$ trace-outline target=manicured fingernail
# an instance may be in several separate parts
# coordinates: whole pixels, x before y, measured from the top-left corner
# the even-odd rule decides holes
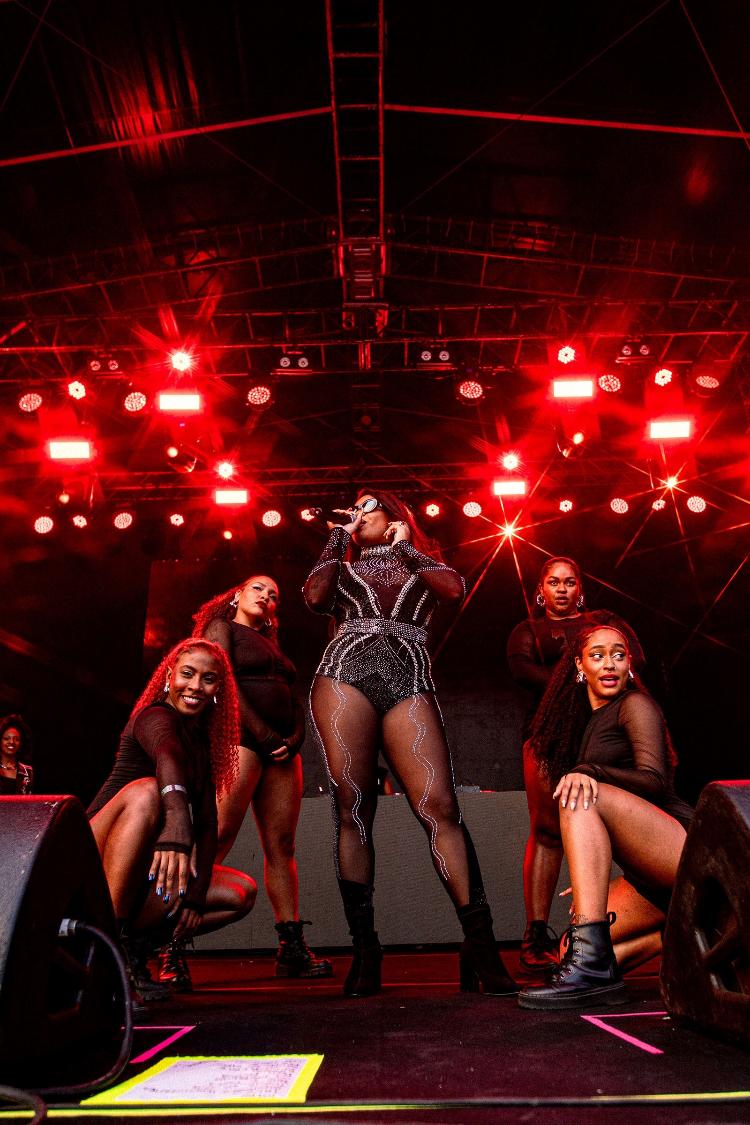
[[[149,873],[148,877],[148,881],[152,883],[155,879],[155,874],[153,873]]]
[[[157,886],[156,891],[156,896],[161,897],[163,893],[163,888]]]
[[[179,896],[180,898],[184,898],[185,894],[186,893],[185,888],[180,888],[179,891]]]
[[[166,892],[163,897],[164,904],[167,904],[170,900],[170,894]]]
[[[584,809],[588,809],[589,805],[588,801],[584,801]]]
[[[576,801],[574,799],[571,803],[571,809],[575,809],[576,805]]]
[[[566,807],[566,801],[564,798],[561,802],[562,807]]]

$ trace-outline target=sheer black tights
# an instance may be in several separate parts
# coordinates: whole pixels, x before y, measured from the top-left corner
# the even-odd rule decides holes
[[[318,735],[321,740],[331,784],[335,818],[337,874],[340,879],[369,884],[374,881],[374,855],[372,831],[377,802],[377,764],[380,732],[384,757],[403,786],[411,807],[427,834],[433,864],[455,906],[484,901],[481,877],[471,839],[463,824],[455,792],[449,752],[439,709],[432,694],[420,694],[400,702],[381,718],[367,698],[356,688],[328,677],[316,677],[311,694],[311,708]]]

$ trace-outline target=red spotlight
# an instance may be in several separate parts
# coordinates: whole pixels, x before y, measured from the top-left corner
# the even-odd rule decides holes
[[[515,479],[497,479],[493,481],[492,490],[495,496],[501,497],[524,496],[526,493],[526,480],[517,478]]]
[[[222,532],[222,536],[225,540],[229,541],[233,539],[233,533],[230,529],[226,529]]]
[[[695,386],[705,391],[713,391],[718,389],[721,384],[719,379],[714,376],[707,374],[701,374],[695,377]]]
[[[515,522],[507,523],[507,522],[503,525],[502,532],[503,536],[506,540],[514,537],[516,529]]]
[[[590,377],[585,378],[554,379],[552,383],[552,396],[556,399],[588,399],[594,397],[594,380]]]
[[[91,442],[87,440],[58,438],[50,440],[47,445],[48,455],[52,460],[74,462],[91,460],[93,456],[93,450]]]
[[[87,519],[84,515],[80,514],[75,514],[72,518],[71,522],[76,528],[83,529],[87,527],[88,523]]]
[[[570,512],[573,508],[573,504],[572,500],[568,499],[562,499],[559,504],[559,510],[564,513]]]
[[[269,528],[278,526],[282,521],[281,513],[276,510],[271,509],[263,513],[262,518],[262,523]]]
[[[626,514],[628,512],[629,508],[628,502],[622,498],[614,498],[610,503],[610,508],[615,514],[622,515]]]
[[[234,465],[228,461],[222,461],[216,465],[216,471],[219,477],[224,480],[229,480],[234,474]]]
[[[308,522],[315,520],[316,516],[314,512],[310,508],[305,508],[300,511],[300,517],[303,521]]]
[[[50,533],[54,527],[54,523],[53,519],[47,516],[38,517],[34,522],[34,529],[38,534],[43,535]]]
[[[666,506],[665,498],[661,497],[654,500],[652,504],[652,509],[655,511],[659,511],[663,510]]]
[[[430,502],[425,505],[424,510],[425,515],[431,518],[439,517],[441,509],[439,504],[435,502]]]
[[[137,413],[144,409],[147,403],[147,399],[144,393],[137,391],[131,391],[125,397],[123,401],[123,406],[126,411],[130,413]]]
[[[121,530],[127,529],[132,526],[134,519],[132,513],[125,511],[121,511],[116,514],[113,519],[113,524],[116,529]]]
[[[58,495],[57,498],[58,503],[62,505],[67,505],[71,498],[69,493],[63,489]]]
[[[668,418],[651,420],[648,425],[648,436],[653,440],[677,440],[686,439],[692,436],[693,423],[691,418]]]
[[[457,390],[459,397],[469,401],[480,401],[484,396],[484,389],[481,383],[474,379],[464,379],[458,383]]]
[[[177,513],[173,513],[169,516],[169,520],[172,525],[176,527],[180,527],[184,525],[185,521],[184,517],[181,513],[175,512]]]
[[[707,506],[705,499],[699,495],[691,495],[687,501],[687,506],[690,511],[697,514],[705,511]]]
[[[501,457],[501,465],[508,471],[514,471],[520,467],[520,458],[518,454],[514,452],[508,452]]]
[[[247,504],[249,499],[249,494],[247,489],[216,489],[214,495],[214,500],[217,505],[232,506],[239,506]]]
[[[482,514],[482,507],[477,501],[468,501],[463,506],[463,513],[469,518],[476,518]]]
[[[673,377],[673,371],[670,369],[665,367],[659,369],[654,373],[653,380],[656,385],[661,387],[669,385],[672,381]]]
[[[77,380],[74,380],[69,383],[67,387],[68,394],[72,399],[80,400],[86,397],[87,391],[85,384]]]
[[[194,362],[194,357],[190,352],[183,350],[176,350],[170,354],[169,359],[172,367],[175,371],[184,372],[192,369]]]
[[[166,456],[171,459],[173,459],[177,457],[179,453],[179,448],[174,445],[168,445],[165,450]]]
[[[172,391],[158,392],[157,399],[158,410],[169,413],[196,413],[202,409],[202,402],[201,395],[195,391],[186,391],[182,392]]]
[[[272,388],[265,384],[255,384],[248,389],[247,396],[247,400],[248,404],[258,409],[269,406],[272,402],[273,394]]]
[[[616,375],[607,373],[601,376],[598,380],[598,385],[601,390],[607,393],[617,393],[621,390],[622,386],[621,380]]]
[[[671,490],[675,489],[679,484],[679,478],[674,475],[670,475],[664,483],[666,487]]]
[[[36,392],[28,392],[21,395],[18,400],[18,406],[21,411],[27,413],[32,413],[39,409],[43,402],[42,396]]]
[[[557,355],[558,362],[563,365],[568,365],[576,360],[576,349],[569,345],[566,345],[559,348]]]
[[[583,444],[585,440],[585,435],[583,431],[577,431],[572,434],[571,440],[574,445],[578,446]]]

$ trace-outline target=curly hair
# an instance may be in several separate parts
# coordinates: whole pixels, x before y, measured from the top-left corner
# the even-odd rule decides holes
[[[32,761],[33,743],[33,739],[31,730],[29,726],[20,714],[14,713],[6,716],[0,719],[0,739],[9,728],[17,729],[21,737],[21,747],[17,756],[19,760],[29,765]]]
[[[579,566],[575,560],[566,556],[555,556],[546,560],[541,568],[536,588],[537,595],[541,592],[546,577],[553,567],[559,564],[565,564],[573,570],[579,585],[580,597],[584,598],[582,574]],[[544,617],[546,613],[546,606],[540,606],[534,597],[531,616]],[[585,605],[580,605],[580,609],[585,609]]]
[[[408,524],[411,532],[411,544],[420,552],[438,560],[442,561],[439,545],[422,531],[411,508],[394,493],[387,491],[372,491],[365,489],[359,489],[358,495],[371,495],[377,498],[384,512],[395,521],[402,521]]]
[[[253,578],[258,576],[259,572],[255,572],[242,582],[235,585],[201,605],[193,616],[194,625],[193,636],[202,637],[211,621],[217,618],[231,621],[235,617],[237,605],[234,601],[235,595],[245,587]],[[274,614],[267,625],[263,626],[263,634],[275,639],[278,632],[278,618]]]
[[[236,777],[239,763],[238,748],[240,739],[239,709],[236,685],[227,654],[221,647],[209,641],[193,637],[180,642],[171,649],[158,665],[143,692],[135,704],[131,713],[131,719],[146,707],[164,698],[164,687],[168,673],[176,664],[181,654],[199,648],[206,650],[219,663],[222,673],[222,682],[216,694],[216,704],[209,707],[208,729],[212,778],[219,794],[227,791]]]
[[[556,666],[534,718],[529,739],[533,752],[543,772],[553,785],[577,763],[583,735],[592,713],[585,682],[578,682],[575,658],[581,659],[589,638],[602,628],[610,629],[621,636],[630,656],[630,647],[627,636],[619,629],[609,625],[594,624],[582,627]],[[652,698],[638,676],[634,672],[626,689],[640,692]],[[670,767],[673,771],[677,761],[668,732],[664,724],[664,735]]]

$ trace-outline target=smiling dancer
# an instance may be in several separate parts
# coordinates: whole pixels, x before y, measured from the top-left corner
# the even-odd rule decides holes
[[[382,952],[374,926],[374,854],[372,832],[377,800],[378,747],[381,741],[384,756],[402,784],[411,807],[428,837],[432,862],[455,907],[465,935],[460,957],[461,988],[505,995],[517,991],[498,954],[475,851],[458,807],[449,752],[434,689],[426,643],[426,627],[438,602],[458,603],[464,595],[463,581],[457,572],[434,557],[410,510],[392,494],[361,494],[351,508],[339,512],[348,518],[343,526],[333,526],[325,550],[304,585],[305,599],[313,611],[333,615],[338,630],[323,654],[311,692],[311,708],[330,778],[336,833],[336,864],[340,890],[354,946],[354,959],[343,989],[348,996],[367,996],[380,990]],[[353,544],[355,561],[344,561]]]

